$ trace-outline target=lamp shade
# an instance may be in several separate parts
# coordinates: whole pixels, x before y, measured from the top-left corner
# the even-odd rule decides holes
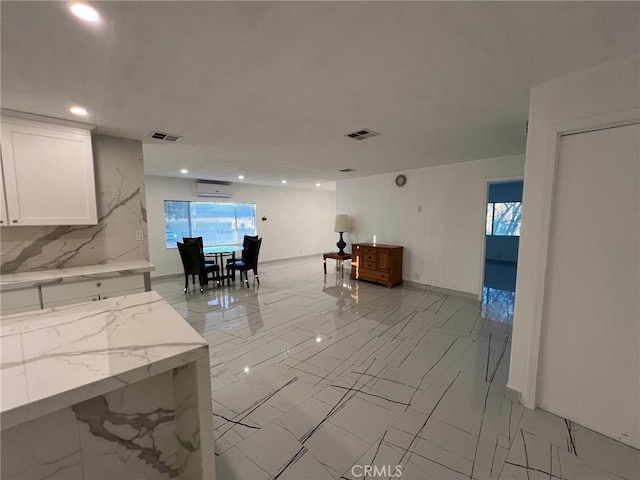
[[[334,232],[350,232],[350,220],[348,214],[337,214],[335,218],[335,223]]]

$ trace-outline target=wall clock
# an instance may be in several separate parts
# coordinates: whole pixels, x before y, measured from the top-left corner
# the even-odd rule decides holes
[[[407,181],[407,179],[405,175],[398,175],[395,179],[395,184],[399,187],[401,187],[405,185]]]

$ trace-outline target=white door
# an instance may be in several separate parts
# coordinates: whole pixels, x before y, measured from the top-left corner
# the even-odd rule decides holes
[[[538,386],[538,406],[629,445],[640,448],[640,128],[638,124],[566,136],[561,139],[552,212],[540,355]]]

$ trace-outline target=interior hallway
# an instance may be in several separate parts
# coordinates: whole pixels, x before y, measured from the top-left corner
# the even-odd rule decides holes
[[[321,256],[259,265],[262,285],[246,289],[239,282],[229,287],[209,287],[202,295],[197,288],[185,296],[182,276],[153,280],[151,285],[209,342],[216,445],[216,467],[218,479],[361,479],[364,465],[388,466],[384,475],[365,478],[388,478],[400,464],[403,479],[495,478],[516,479],[640,479],[640,452],[564,419],[539,410],[527,410],[504,395],[508,373],[513,306],[505,295],[485,295],[487,304],[410,285],[389,289],[373,284],[342,279],[332,268],[324,277]]]

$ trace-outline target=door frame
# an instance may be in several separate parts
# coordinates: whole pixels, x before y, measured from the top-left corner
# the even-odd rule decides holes
[[[537,233],[531,235],[535,248],[533,275],[532,302],[529,321],[530,327],[529,346],[525,368],[525,381],[521,394],[521,404],[530,409],[535,409],[537,405],[537,398],[536,391],[538,379],[540,344],[543,315],[545,285],[547,277],[548,253],[552,208],[555,197],[556,176],[559,159],[561,137],[570,135],[640,123],[640,107],[628,111],[585,118],[554,124],[545,129],[543,133],[547,153],[544,157],[545,176],[542,183],[541,211]],[[516,313],[518,306],[516,302]]]

